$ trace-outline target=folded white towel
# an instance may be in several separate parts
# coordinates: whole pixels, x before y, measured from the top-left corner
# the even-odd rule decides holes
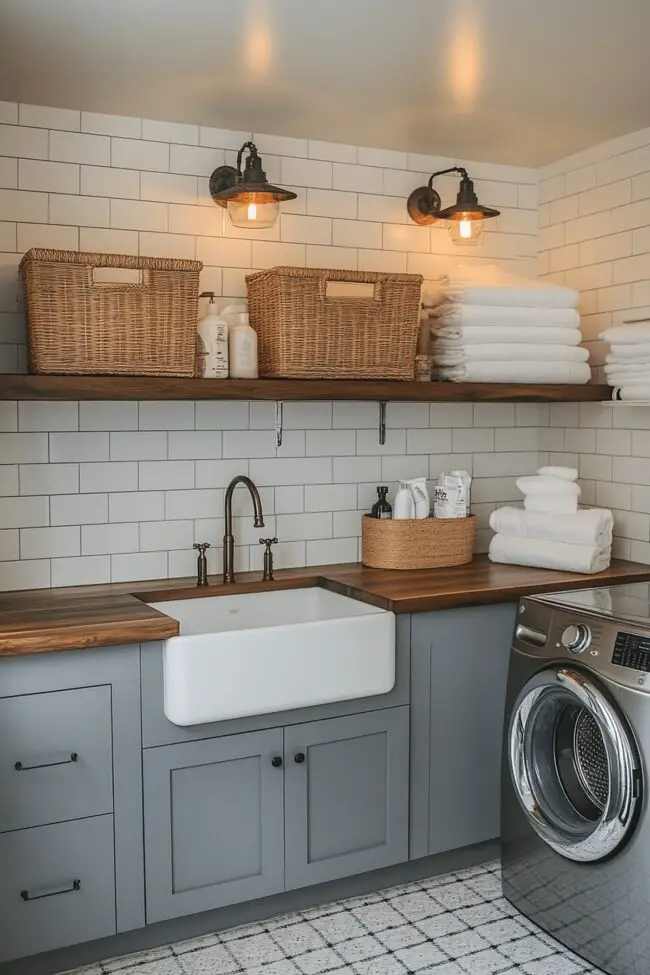
[[[498,534],[492,538],[489,549],[489,559],[494,562],[541,567],[564,571],[593,574],[604,570],[609,566],[611,559],[611,549],[608,545],[604,547],[579,545],[542,539],[520,538]]]
[[[540,513],[528,511],[522,508],[508,506],[495,510],[490,517],[490,526],[492,530],[503,535],[527,538],[536,538],[582,545],[602,547],[612,545],[613,513],[606,509],[581,509],[574,514]]]
[[[543,495],[547,495],[571,497],[579,497],[581,492],[578,484],[561,477],[557,477],[550,475],[536,475],[532,476],[523,476],[517,479],[516,484],[525,497]]]
[[[624,362],[606,362],[604,369],[606,375],[614,374],[616,373],[625,376],[631,377],[635,375],[645,375],[650,374],[650,363]]]
[[[612,387],[624,387],[630,385],[646,385],[650,386],[650,368],[646,372],[633,375],[615,372],[607,374],[607,384]]]
[[[650,342],[635,344],[611,344],[609,356],[608,354],[606,361],[610,362],[614,361],[627,362],[642,362],[650,357]]]
[[[435,314],[445,324],[482,325],[519,325],[531,328],[555,326],[579,328],[581,316],[575,308],[546,308],[507,306],[487,306],[456,303],[442,303],[435,310]]]
[[[539,281],[527,282],[521,278],[516,285],[478,285],[456,279],[450,279],[445,287],[447,301],[473,305],[510,306],[540,308],[577,308],[579,296],[576,290]]]
[[[581,362],[587,362],[589,357],[588,350],[580,346],[573,346],[549,344],[527,344],[524,349],[521,343],[478,343],[455,346],[451,349],[446,348],[443,342],[434,342],[433,347],[434,360],[441,365],[451,365],[469,361],[520,361],[525,356],[528,361]],[[449,357],[453,352],[453,361]]]
[[[540,476],[548,476],[572,482],[577,480],[578,476],[578,471],[577,469],[564,466],[543,466],[538,469],[537,474]]]
[[[531,331],[527,326],[449,325],[438,328],[433,325],[433,332],[436,338],[460,342],[464,344],[481,344],[504,343],[528,344],[531,340]],[[581,344],[581,334],[579,330],[573,328],[547,327],[542,329],[536,329],[534,334],[535,344],[573,346]]]
[[[473,360],[454,366],[440,366],[439,371],[440,378],[454,382],[484,382],[507,383],[548,383],[587,384],[591,377],[591,371],[587,363],[570,362],[518,361],[494,362]]]
[[[605,355],[605,365],[622,366],[640,366],[650,364],[650,346],[644,346],[641,348],[648,348],[648,354],[638,354],[628,358],[618,356],[610,352]]]
[[[614,326],[607,329],[600,334],[599,338],[611,344],[640,344],[650,342],[650,322],[645,322],[631,323]]]
[[[524,498],[524,507],[526,511],[533,512],[574,515],[578,510],[578,498],[567,495],[561,495],[541,494],[539,495],[529,495]]]

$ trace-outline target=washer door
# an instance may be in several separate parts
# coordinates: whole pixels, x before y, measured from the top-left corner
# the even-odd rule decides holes
[[[584,862],[597,861],[613,853],[633,827],[641,793],[641,771],[637,752],[631,733],[607,698],[583,673],[565,667],[541,671],[525,685],[516,702],[509,728],[509,754],[510,770],[516,793],[532,827],[551,848],[568,859]]]

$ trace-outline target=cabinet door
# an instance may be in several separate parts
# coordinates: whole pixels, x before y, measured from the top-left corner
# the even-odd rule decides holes
[[[418,850],[412,829],[412,855],[433,854],[497,838],[500,832],[500,790],[502,734],[508,664],[517,604],[475,607],[414,616],[412,625],[413,667],[413,708],[412,745],[414,762],[411,772],[412,816],[417,816],[428,801],[428,821],[423,817],[422,829],[428,831],[428,849]]]
[[[283,768],[271,764],[282,757],[283,735],[281,729],[153,748],[143,755],[147,923],[191,914],[271,894],[283,889]]]
[[[285,729],[285,858],[286,885],[289,889],[365,872],[405,860],[408,855],[408,799],[409,707],[400,707],[300,725]]]

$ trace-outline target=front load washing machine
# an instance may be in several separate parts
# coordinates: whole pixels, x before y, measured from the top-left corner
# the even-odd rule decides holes
[[[650,586],[641,583],[526,598],[521,601],[513,639],[507,693],[502,786],[502,858],[504,894],[517,908],[571,950],[612,975],[650,975],[650,822],[647,806],[647,762],[650,751]]]

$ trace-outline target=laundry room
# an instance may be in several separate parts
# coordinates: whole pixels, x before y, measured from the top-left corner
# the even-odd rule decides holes
[[[3,0],[0,37],[0,975],[648,975],[650,896],[650,678],[650,5],[640,0],[436,0],[242,0],[112,0]]]

